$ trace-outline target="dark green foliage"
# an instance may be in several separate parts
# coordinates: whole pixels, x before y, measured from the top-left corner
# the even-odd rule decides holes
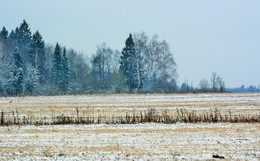
[[[133,38],[132,40],[132,35],[130,34],[125,43],[125,47],[123,49],[120,61],[120,69],[125,77],[125,81],[127,86],[131,89],[130,85],[131,81],[131,75],[130,70],[131,66],[130,61],[130,55],[134,53],[135,52]]]
[[[0,37],[4,38],[2,39],[7,39],[8,37],[8,32],[4,26],[0,32]]]
[[[169,55],[171,54],[167,43],[161,43],[156,40],[150,43],[144,34],[134,39],[131,33],[126,41],[122,52],[110,49],[105,43],[98,47],[96,53],[91,60],[82,53],[77,52],[73,50],[68,51],[57,43],[56,46],[46,44],[38,30],[33,35],[27,22],[24,19],[20,26],[11,31],[9,35],[4,26],[0,32],[1,49],[0,62],[0,95],[18,95],[22,94],[31,95],[35,95],[68,94],[107,92],[124,92],[128,91],[133,92],[172,92],[176,91],[176,77],[172,74],[175,70],[175,62]],[[219,86],[223,84],[220,80]]]
[[[0,32],[0,59],[4,59],[3,60],[7,57],[8,53],[9,55],[8,51],[9,53],[8,48],[9,47],[8,40],[8,32],[4,26]]]
[[[19,46],[18,47],[21,52],[21,55],[23,60],[25,64],[29,63],[30,58],[29,53],[32,36],[32,34],[29,27],[28,23],[27,23],[24,19],[19,28],[16,28],[15,33],[15,46]],[[24,67],[23,69],[25,69]]]
[[[92,61],[92,70],[93,78],[96,83],[100,85],[101,84],[104,82],[104,69],[103,71],[104,65],[103,56],[100,54],[96,54],[98,55],[93,56]]]
[[[125,43],[125,47],[123,48],[120,62],[120,69],[125,77],[125,82],[128,87],[130,92],[134,92],[133,91],[137,92],[142,86],[142,80],[143,80],[142,76],[142,72],[141,57],[140,55],[136,53],[135,48],[134,42],[132,36],[132,34],[130,34]]]
[[[24,74],[24,72],[22,66],[23,68],[23,62],[21,57],[20,52],[18,48],[16,48],[14,53],[13,54],[13,85],[15,89],[15,93],[14,94],[18,95],[22,93],[23,91]]]
[[[20,52],[20,50],[16,47],[14,52],[13,55],[13,60],[14,64],[17,69],[20,68],[22,68],[23,64],[22,58]]]
[[[10,35],[9,33],[9,38],[11,41],[15,41],[16,35],[14,30],[11,30]]]
[[[29,51],[30,56],[30,60],[29,60],[32,66],[35,67],[37,67],[35,66],[39,64],[37,64],[39,60],[36,59],[40,59],[38,57],[44,54],[44,47],[45,45],[43,39],[42,41],[42,37],[38,31],[36,31],[33,35],[31,44],[30,45],[30,53]]]
[[[24,88],[25,88],[24,90],[26,94],[33,94],[37,85],[38,85],[39,81],[39,74],[37,69],[31,65],[28,65],[26,68],[24,84]]]
[[[63,54],[61,62],[62,72],[61,70],[62,74],[60,85],[60,88],[63,93],[67,93],[69,84],[70,71],[68,61],[66,54],[66,50],[64,47],[63,52]]]
[[[22,94],[23,90],[24,75],[23,69],[22,68],[18,68],[16,74],[14,78],[14,83],[16,91],[16,95],[18,95]]]
[[[23,46],[28,47],[30,45],[31,41],[32,34],[29,27],[28,23],[24,20],[23,21],[18,29],[18,31],[16,28],[17,40],[18,38],[18,43],[20,46],[25,45]]]
[[[39,76],[39,82],[43,84],[46,78],[46,69],[47,71],[45,64],[46,60],[45,49],[45,44],[40,33],[37,30],[33,35],[31,44],[30,45],[29,58],[30,58],[29,62],[32,66],[33,67],[37,69]]]
[[[60,45],[57,43],[55,48],[53,60],[53,66],[52,70],[53,78],[52,77],[54,85],[56,85],[57,88],[58,86],[58,91],[55,92],[58,92],[67,93],[69,85],[69,82],[70,72],[68,60],[66,55],[66,51],[65,47],[63,50],[63,54],[62,56],[62,51]]]
[[[55,85],[59,85],[60,82],[62,77],[62,60],[61,53],[62,53],[60,45],[57,43],[55,47],[54,53],[53,56],[53,60],[52,64],[53,62],[52,73],[52,78],[53,82]]]

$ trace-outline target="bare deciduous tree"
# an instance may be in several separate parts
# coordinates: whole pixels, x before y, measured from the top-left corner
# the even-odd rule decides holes
[[[211,87],[213,92],[217,92],[217,76],[216,72],[214,72],[212,73],[211,82]]]
[[[150,39],[144,32],[142,33],[137,33],[134,35],[134,39],[136,47],[136,52],[139,52],[143,59],[144,71],[144,77],[145,81],[144,86],[147,90],[154,92],[169,92],[170,89],[176,89],[174,88],[170,88],[171,84],[171,82],[176,82],[177,76],[176,68],[176,64],[172,53],[170,50],[169,44],[164,40],[163,41],[159,41],[157,35],[155,35]]]
[[[225,92],[225,83],[222,78],[218,76],[216,80],[216,82],[219,92]]]
[[[92,69],[95,76],[93,77],[96,77],[96,81],[102,84],[104,83],[106,78],[108,77],[109,73],[111,73],[111,69],[110,60],[112,56],[113,52],[105,43],[102,44],[97,47],[97,49],[96,53],[93,57],[92,60],[92,65],[93,69]]]
[[[201,92],[208,92],[209,90],[209,84],[207,80],[206,79],[202,79],[199,83],[199,88]]]

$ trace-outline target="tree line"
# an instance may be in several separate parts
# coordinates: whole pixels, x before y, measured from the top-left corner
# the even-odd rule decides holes
[[[0,95],[12,96],[19,95],[41,95],[64,94],[97,93],[95,92],[129,92],[133,93],[140,92],[174,92],[176,89],[176,64],[169,47],[166,41],[160,41],[157,35],[150,39],[145,33],[130,34],[125,43],[125,46],[122,51],[114,50],[109,47],[104,43],[98,46],[95,54],[90,58],[85,55],[72,49],[67,50],[66,47],[62,46],[58,43],[54,46],[49,44],[46,44],[39,31],[32,33],[27,22],[24,19],[21,24],[9,33],[4,26],[0,32]]]
[[[188,81],[183,82],[179,88],[178,89],[179,92],[184,93],[192,92],[193,93],[208,93],[206,92],[214,93],[218,92],[219,93],[225,92],[227,91],[225,83],[223,79],[219,76],[218,76],[216,72],[213,72],[209,80],[205,79],[201,79],[199,82],[197,87],[194,87],[191,82],[190,84]]]
[[[239,87],[233,88],[229,88],[228,91],[239,93],[237,92],[260,92],[260,85],[258,85],[258,87],[253,85],[245,86],[246,85],[242,85]]]
[[[135,93],[142,92],[171,93],[179,91],[185,92],[186,91],[191,92],[191,87],[187,84],[183,83],[179,88],[177,85],[177,66],[169,45],[165,40],[159,40],[159,36],[148,37],[146,32],[131,34],[126,38],[125,45],[121,51],[112,49],[104,43],[97,46],[96,53],[88,58],[84,53],[78,52],[73,49],[68,49],[56,42],[55,46],[46,43],[39,31],[32,33],[28,23],[24,19],[21,24],[9,33],[4,26],[0,32],[0,95],[5,96],[38,95],[74,94],[91,93],[117,93],[124,92]],[[216,76],[213,81],[213,92],[224,92],[224,82],[221,78]],[[208,91],[208,83],[201,81],[199,85],[202,91]]]

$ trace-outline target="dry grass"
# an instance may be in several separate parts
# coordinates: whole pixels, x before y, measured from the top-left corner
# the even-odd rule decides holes
[[[125,94],[115,95],[93,95],[71,96],[58,96],[36,97],[4,97],[0,98],[0,125],[10,125],[15,124],[19,125],[26,124],[40,125],[49,124],[85,124],[108,123],[137,123],[154,122],[163,123],[186,122],[259,122],[260,100],[260,94],[257,93],[249,94],[240,93],[242,94],[176,94],[162,95],[158,94],[146,95],[142,94],[132,95]]]
[[[6,113],[2,110],[0,120],[0,125],[48,125],[71,124],[125,124],[148,123],[162,123],[169,124],[178,122],[191,123],[202,123],[206,122],[211,123],[216,123],[220,122],[225,123],[260,123],[260,112],[255,114],[234,114],[230,111],[226,113],[222,113],[219,109],[215,108],[208,111],[201,112],[197,112],[195,109],[191,111],[183,109],[177,109],[174,114],[171,110],[171,114],[168,109],[157,110],[153,108],[142,111],[136,112],[133,108],[132,112],[128,113],[128,112],[121,116],[108,116],[99,112],[99,110],[96,114],[94,110],[92,113],[86,112],[88,113],[81,112],[76,107],[74,114],[70,115],[61,115],[49,117],[47,116],[35,119],[33,116],[29,117],[23,116],[19,116],[19,112],[18,110]]]
[[[165,95],[154,94],[150,95],[94,95],[72,96],[34,97],[5,97],[0,98],[0,150],[0,160],[121,160],[213,160],[222,157],[228,160],[259,160],[260,156],[260,126],[259,122],[260,116],[260,94],[245,94],[187,94]]]

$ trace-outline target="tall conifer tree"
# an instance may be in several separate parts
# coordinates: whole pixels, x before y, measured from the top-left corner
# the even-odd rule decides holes
[[[30,46],[32,39],[32,34],[29,27],[28,23],[24,20],[23,21],[19,27],[20,28],[16,28],[15,33],[16,45],[14,46],[18,46],[20,51],[21,51],[21,55],[23,60],[25,64],[29,63],[30,58],[29,54]]]
[[[7,39],[8,37],[8,32],[6,28],[4,26],[0,32],[0,35],[3,39]]]
[[[53,78],[52,76],[53,82],[54,84],[58,86],[61,81],[62,75],[62,62],[61,51],[62,53],[60,45],[57,43],[55,47],[53,58],[53,65],[52,70]]]
[[[20,52],[18,48],[16,48],[13,54],[13,85],[15,89],[15,94],[18,95],[22,93],[23,91],[24,74],[23,67],[22,69],[23,63]]]
[[[64,47],[63,51],[62,62],[61,61],[62,71],[62,79],[60,84],[60,88],[65,94],[68,90],[69,83],[70,71],[68,61],[66,54],[66,50]]]
[[[30,45],[30,51],[29,53],[30,59],[29,61],[32,66],[37,69],[39,76],[39,82],[42,83],[44,82],[46,73],[45,60],[46,62],[45,49],[45,44],[40,33],[37,31],[33,34],[32,39],[32,41]]]
[[[143,78],[142,77],[142,73],[141,56],[137,54],[135,50],[135,45],[132,36],[132,34],[130,34],[125,43],[125,47],[123,48],[121,57],[120,58],[120,69],[125,77],[125,81],[127,86],[128,86],[130,92],[137,92],[141,87],[142,89],[142,82]]]

